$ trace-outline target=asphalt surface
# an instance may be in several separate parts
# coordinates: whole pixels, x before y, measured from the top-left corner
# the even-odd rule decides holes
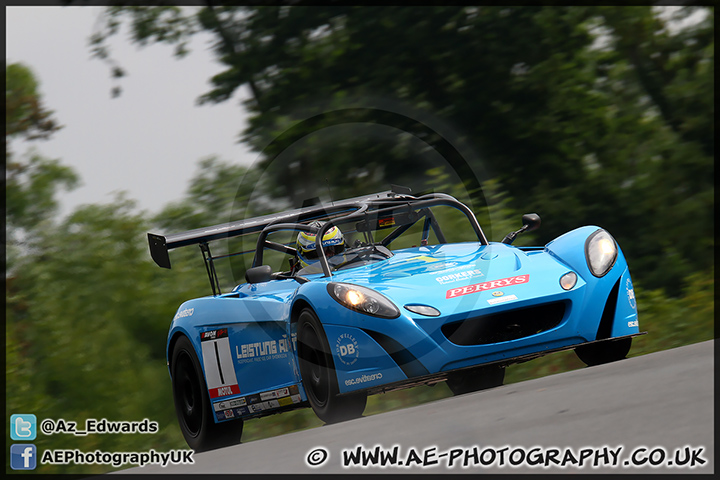
[[[714,473],[714,343],[710,341],[619,361],[610,364],[568,372],[359,419],[193,455],[194,465],[154,466],[124,470],[120,473],[206,474],[383,473],[703,473]],[[379,460],[355,458],[359,449],[372,454],[377,447],[391,455],[396,447],[396,459],[382,467]],[[308,462],[321,462],[313,468]]]

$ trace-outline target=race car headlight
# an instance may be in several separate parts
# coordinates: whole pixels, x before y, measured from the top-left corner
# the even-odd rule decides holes
[[[593,275],[597,277],[601,277],[605,275],[614,264],[617,258],[618,250],[614,239],[607,231],[600,229],[589,236],[585,245],[585,250],[587,262],[590,270]]]
[[[330,282],[327,287],[329,293],[334,299],[347,308],[362,313],[378,317],[391,319],[396,318],[400,315],[400,311],[391,301],[381,294],[368,288],[350,284]]]

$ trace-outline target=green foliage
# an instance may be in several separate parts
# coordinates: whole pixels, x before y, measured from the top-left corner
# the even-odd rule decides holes
[[[638,266],[636,276],[653,288],[673,288],[672,281],[702,267],[712,252],[714,153],[714,7],[683,7],[672,10],[647,6],[623,7],[430,7],[423,9],[395,7],[351,7],[225,6],[199,8],[174,24],[158,19],[158,7],[112,9],[114,23],[125,16],[133,22],[135,41],[173,42],[196,31],[182,26],[191,23],[215,36],[214,53],[226,69],[211,79],[214,88],[199,101],[220,102],[228,100],[239,87],[247,86],[252,96],[244,103],[251,116],[243,139],[262,154],[261,165],[274,197],[284,196],[291,205],[335,189],[351,195],[379,189],[391,182],[410,185],[417,191],[433,177],[423,174],[449,164],[438,156],[443,136],[464,142],[463,156],[483,184],[492,180],[501,184],[512,210],[532,210],[542,215],[544,227],[534,237],[543,244],[558,234],[584,224],[597,224],[609,229]],[[673,23],[699,12],[705,15],[691,27],[675,28]],[[653,259],[658,254],[666,258],[661,276]],[[432,119],[433,133],[420,126]]]
[[[6,65],[6,168],[5,181],[7,256],[6,272],[12,270],[18,256],[25,252],[32,250],[34,244],[33,231],[42,227],[56,213],[57,207],[55,195],[60,189],[71,190],[78,185],[79,179],[72,169],[61,165],[59,161],[46,159],[33,149],[18,158],[10,149],[10,142],[19,138],[28,141],[48,138],[54,132],[60,128],[51,117],[52,112],[45,109],[42,104],[38,81],[28,67],[19,63]]]
[[[48,220],[57,210],[56,194],[59,189],[71,190],[79,184],[79,179],[72,169],[61,165],[59,160],[50,160],[42,157],[35,152],[31,152],[19,161],[8,167],[6,171],[6,218],[9,225],[13,228],[21,228],[29,231],[42,222]]]
[[[38,90],[38,82],[30,68],[20,63],[6,64],[6,161],[10,158],[9,141],[18,138],[29,140],[44,139],[48,138],[52,133],[61,128],[51,116],[53,112],[44,109],[41,96]]]
[[[107,9],[104,24],[91,40],[93,53],[110,64],[115,78],[123,77],[124,69],[112,59],[106,43],[129,18],[131,41],[144,45],[156,42],[173,44],[181,57],[191,36],[202,30],[214,37],[213,51],[224,67],[200,102],[225,102],[244,86],[252,93],[244,104],[251,116],[242,138],[261,154],[258,168],[239,167],[211,158],[202,160],[184,198],[151,216],[121,194],[111,204],[82,206],[65,219],[57,219],[57,192],[78,185],[78,175],[57,160],[48,160],[35,150],[17,158],[7,147],[12,139],[45,139],[59,128],[41,102],[37,80],[21,63],[6,66],[6,187],[9,263],[6,273],[6,413],[33,412],[40,418],[139,420],[147,418],[161,423],[156,435],[40,436],[37,447],[117,451],[185,449],[175,416],[164,352],[168,324],[179,303],[210,292],[197,248],[172,251],[172,271],[157,268],[148,256],[146,232],[173,233],[283,210],[317,195],[325,201],[386,189],[389,182],[411,186],[414,192],[449,192],[472,208],[491,242],[520,227],[521,214],[535,212],[543,218],[540,230],[517,237],[515,245],[542,245],[563,232],[588,223],[608,228],[619,242],[632,269],[641,327],[650,333],[634,340],[631,357],[714,338],[714,270],[708,266],[714,251],[714,8],[684,7],[675,10],[678,20],[700,10],[706,16],[690,28],[672,29],[672,20],[653,7],[369,7],[211,6],[200,8],[116,6]],[[248,441],[319,426],[321,422],[307,409],[246,422],[244,440]],[[573,352],[562,352],[508,368],[506,384],[583,367]],[[366,416],[450,396],[444,384],[372,396]],[[218,263],[223,290],[240,282],[247,262],[243,257]],[[466,240],[467,219],[452,210],[438,215],[451,240]],[[103,473],[110,467],[43,466],[39,473]],[[217,246],[214,254],[254,248],[254,238]],[[451,145],[470,168],[463,173],[448,159]]]
[[[128,451],[179,446],[164,352],[168,324],[184,292],[169,288],[159,281],[162,272],[149,261],[145,244],[147,224],[141,215],[133,212],[134,204],[120,197],[111,205],[92,205],[78,209],[57,227],[50,226],[37,233],[40,252],[19,262],[16,275],[8,282],[7,322],[6,327],[8,346],[8,390],[14,393],[7,398],[7,412],[33,412],[41,418],[62,418],[83,423],[88,418],[106,418],[110,420],[140,420],[147,418],[159,422],[163,431],[156,435],[100,435],[68,439],[62,436],[38,437],[37,448],[67,448],[70,444],[82,450]],[[96,473],[107,471],[105,467],[43,466],[41,473]],[[33,387],[30,396],[25,397],[29,384]]]

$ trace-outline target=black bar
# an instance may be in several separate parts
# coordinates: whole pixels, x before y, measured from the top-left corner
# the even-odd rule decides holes
[[[220,376],[221,382],[221,384],[225,385],[224,378],[224,377],[219,356],[218,343],[216,342],[218,341],[214,342],[214,346],[216,357],[218,367],[218,371]]]

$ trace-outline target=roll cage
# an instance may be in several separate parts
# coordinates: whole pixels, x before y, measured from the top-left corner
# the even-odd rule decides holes
[[[264,249],[269,249],[295,256],[297,250],[292,246],[268,240],[268,234],[280,231],[304,231],[316,235],[316,245],[324,278],[333,275],[321,242],[326,232],[334,226],[354,224],[354,230],[363,233],[367,245],[381,245],[386,248],[394,241],[419,221],[423,219],[422,240],[426,242],[432,229],[440,243],[446,243],[446,238],[429,207],[446,206],[457,209],[467,217],[481,245],[488,245],[487,240],[472,210],[452,196],[442,193],[432,193],[413,197],[407,188],[393,186],[392,190],[370,195],[333,202],[329,205],[313,205],[281,213],[262,216],[236,222],[232,222],[165,236],[147,233],[151,256],[159,267],[171,268],[168,250],[195,244],[200,247],[214,296],[222,294],[214,264],[214,260],[254,252],[253,267],[262,266]],[[255,249],[213,256],[209,247],[210,242],[259,232]],[[396,227],[382,241],[376,244],[371,231]],[[325,221],[321,228],[306,224],[312,220]]]

